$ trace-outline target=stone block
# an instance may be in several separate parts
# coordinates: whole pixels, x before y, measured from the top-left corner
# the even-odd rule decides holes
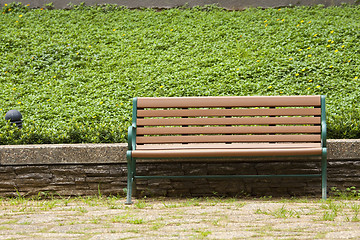
[[[23,166],[13,166],[13,167],[15,174],[19,175],[20,174],[24,174],[38,172],[42,172],[49,173],[49,166],[45,165],[33,166],[35,165],[27,165]]]
[[[171,189],[167,191],[166,196],[171,197],[190,197],[191,195],[190,191],[187,189]]]
[[[212,186],[213,192],[220,195],[235,195],[245,190],[245,184],[241,181],[233,181],[229,182],[225,181],[218,181],[216,182],[209,182],[210,186]]]
[[[0,173],[0,182],[3,181],[10,181],[16,178],[16,175],[13,173]]]
[[[49,171],[55,176],[65,176],[63,175],[70,176],[77,176],[81,175],[85,176],[86,175],[85,172],[81,166],[73,166],[61,165],[57,165],[57,167],[51,166]]]
[[[162,189],[171,187],[170,184],[171,183],[170,179],[155,179],[153,180],[149,180],[147,185],[151,188],[162,188]]]
[[[277,174],[286,174],[284,175],[289,174],[321,174],[321,170],[317,168],[308,168],[304,169],[288,169],[277,172]]]
[[[54,176],[51,174],[46,173],[42,173],[34,172],[36,173],[30,172],[27,173],[19,174],[16,175],[16,179],[19,180],[23,179],[23,180],[27,179],[34,180],[40,179],[44,180],[46,179],[50,179]]]
[[[200,188],[198,189],[191,189],[190,192],[191,196],[194,197],[210,197],[215,195],[213,190],[206,188]]]
[[[299,178],[299,181],[294,181],[290,182],[283,180],[285,181],[281,182],[282,183],[277,186],[280,188],[290,188],[288,189],[295,188],[304,187],[308,186],[308,184],[305,179],[301,179],[301,181]],[[319,178],[318,183],[321,184],[321,180]]]
[[[0,165],[0,175],[3,174],[15,174],[14,169],[12,166],[6,166]]]
[[[86,177],[84,176],[74,176],[74,180],[75,184],[82,184],[86,183]]]
[[[113,164],[115,165],[109,165],[109,173],[110,171],[109,175],[112,176],[127,176],[127,167],[123,165],[115,164],[117,165]]]
[[[181,169],[184,173],[184,175],[207,175],[207,164],[205,163],[189,163],[191,164],[186,164],[181,167]]]
[[[85,165],[83,168],[84,172],[86,175],[87,176],[101,176],[105,177],[109,176],[110,172],[110,170],[108,166],[106,165]]]
[[[14,183],[15,183],[17,187],[23,186],[36,187],[41,187],[46,186],[52,182],[50,179],[39,178],[37,179],[26,178],[24,179],[14,179]]]
[[[110,183],[115,181],[118,179],[115,177],[86,177],[86,179],[85,179],[87,183]]]
[[[68,186],[59,186],[63,188],[69,187],[68,188],[70,187],[71,188],[86,190],[86,189],[90,189],[90,188],[87,183],[80,184],[76,183],[75,186],[70,185]]]
[[[334,140],[329,140],[327,141],[328,153],[328,160],[340,159],[344,160],[351,159],[355,159],[359,160],[360,139],[332,139]]]
[[[177,190],[188,189],[194,184],[193,182],[185,181],[171,181],[170,185],[172,188]]]
[[[207,170],[209,175],[214,175],[218,174],[219,175],[225,175],[232,174],[237,171],[237,166],[236,166],[233,164],[229,164],[229,165],[225,163],[211,163],[207,164]]]
[[[16,185],[14,181],[5,181],[1,180],[0,183],[0,188],[2,189],[6,189],[10,190],[8,189],[14,190],[16,187]]]
[[[309,196],[318,196],[320,197],[322,192],[321,185],[317,186],[313,186],[312,185],[304,187],[304,195]],[[330,189],[331,188],[328,188],[328,193]]]
[[[249,163],[239,162],[233,163],[235,162],[224,162],[220,163],[209,163],[208,166],[208,174],[211,175],[253,175],[257,174],[254,163]]]
[[[313,162],[291,162],[291,168],[297,169],[308,168],[312,169],[313,168],[321,168],[321,164],[320,159],[319,161]]]
[[[6,189],[0,188],[0,195],[3,197],[7,197],[11,198],[14,197],[18,197],[18,193],[13,189],[13,191],[10,190],[5,188]]]

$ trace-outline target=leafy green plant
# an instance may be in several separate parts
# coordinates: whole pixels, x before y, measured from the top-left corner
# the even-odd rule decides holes
[[[126,142],[127,129],[131,121],[132,97],[255,95],[305,95],[322,94],[327,96],[328,138],[360,138],[360,57],[359,27],[357,18],[360,14],[360,7],[355,5],[336,7],[299,7],[275,9],[249,9],[229,12],[214,6],[188,8],[184,7],[157,11],[151,9],[133,10],[112,5],[87,6],[83,4],[71,6],[70,10],[31,9],[19,3],[13,3],[2,7],[0,17],[0,116],[4,116],[9,109],[18,109],[23,114],[24,122],[22,131],[0,120],[0,144],[88,143]]]
[[[353,187],[348,187],[344,189],[346,190],[339,190],[338,188],[334,187],[331,188],[331,191],[333,195],[337,198],[344,199],[354,199],[356,200],[360,198],[360,190],[356,189],[356,187],[352,186]]]
[[[29,11],[30,11],[29,4],[28,5],[24,5],[20,2],[11,2],[13,3],[6,4],[2,7],[2,11],[0,11],[4,14],[9,13],[25,13]]]

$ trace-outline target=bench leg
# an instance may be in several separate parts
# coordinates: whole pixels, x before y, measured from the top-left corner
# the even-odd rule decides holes
[[[324,154],[324,151],[323,153],[321,165],[322,170],[322,199],[325,200],[327,199],[327,164],[326,149]]]
[[[128,175],[127,180],[127,199],[125,203],[125,204],[129,205],[132,204],[131,197],[132,199],[132,192],[134,184],[134,179],[135,171],[134,173],[135,164],[133,159],[131,158],[132,159],[128,159],[127,166]]]

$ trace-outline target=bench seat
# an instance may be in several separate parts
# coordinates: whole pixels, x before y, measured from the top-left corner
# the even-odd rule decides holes
[[[207,148],[193,148],[189,149],[185,148],[172,149],[136,150],[132,152],[132,157],[139,158],[179,158],[220,157],[264,157],[271,156],[269,157],[278,156],[321,156],[322,152],[322,147],[316,148],[272,148],[252,148],[248,149],[234,148],[219,148],[215,149]]]

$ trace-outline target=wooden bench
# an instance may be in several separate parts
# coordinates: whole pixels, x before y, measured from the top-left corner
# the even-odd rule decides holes
[[[170,178],[202,178],[281,177],[322,177],[322,198],[326,199],[327,186],[326,173],[327,163],[325,105],[325,96],[237,96],[235,97],[191,97],[133,98],[133,118],[128,134],[128,148],[127,155],[128,163],[127,204],[131,204],[133,186],[136,179]],[[136,159],[173,159],[177,161],[185,159],[190,160],[202,158],[219,160],[233,158],[246,158],[252,161],[258,157],[262,159],[275,158],[280,161],[292,161],[290,157],[303,159],[311,157],[321,161],[321,173],[317,174],[261,175],[229,175],[181,176],[136,176]]]

